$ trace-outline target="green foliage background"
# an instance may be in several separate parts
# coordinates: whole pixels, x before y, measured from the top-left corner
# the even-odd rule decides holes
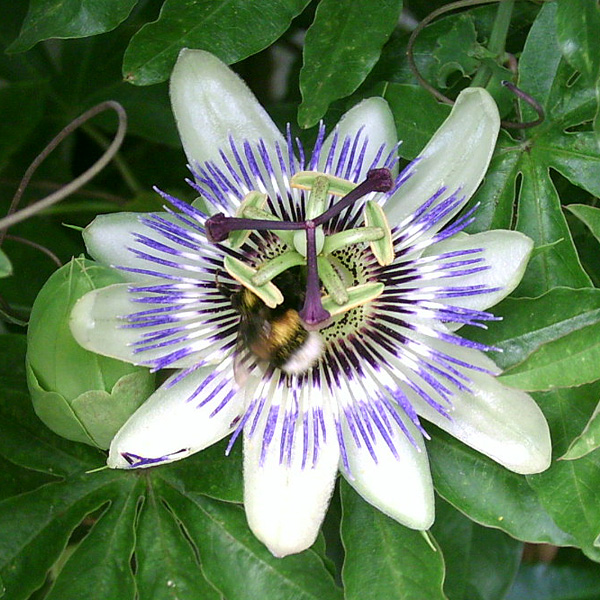
[[[428,539],[387,519],[341,482],[317,544],[302,554],[276,560],[250,533],[243,513],[240,446],[226,459],[222,443],[180,463],[140,472],[91,471],[105,464],[104,452],[55,436],[34,415],[25,381],[25,332],[19,321],[27,321],[35,296],[56,267],[48,257],[18,238],[45,245],[64,262],[84,251],[80,235],[61,223],[84,226],[99,212],[154,209],[161,204],[149,188],[155,184],[182,198],[193,199],[184,183],[185,162],[169,106],[166,81],[181,47],[204,48],[235,66],[280,125],[287,123],[309,144],[319,119],[332,124],[342,112],[366,96],[383,95],[394,111],[403,159],[413,158],[449,112],[418,85],[408,66],[406,51],[410,30],[442,0],[272,0],[33,0],[28,3],[0,0],[0,186],[0,215],[5,214],[22,173],[50,139],[72,119],[101,100],[116,99],[126,107],[131,125],[119,158],[87,186],[50,211],[12,228],[0,251],[0,381],[0,596],[7,599],[92,600],[257,600],[398,600],[547,600],[600,598],[600,302],[600,210],[597,205],[600,194],[600,11],[597,0],[569,0],[476,4],[437,18],[419,34],[413,52],[422,76],[451,98],[472,82],[489,87],[508,121],[532,120],[536,115],[499,85],[508,78],[543,105],[546,120],[536,128],[503,130],[488,175],[473,201],[481,203],[472,231],[510,227],[530,235],[537,248],[520,288],[494,310],[505,319],[468,335],[503,350],[492,357],[505,369],[504,382],[531,391],[551,424],[555,460],[546,473],[525,477],[513,474],[430,425],[428,446],[437,494],[437,519]],[[42,164],[26,194],[31,203],[64,185],[100,155],[116,129],[113,115],[104,115],[82,127]]]

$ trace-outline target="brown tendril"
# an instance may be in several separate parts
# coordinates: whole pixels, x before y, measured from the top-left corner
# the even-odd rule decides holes
[[[7,239],[30,246],[46,255],[60,268],[62,264],[61,260],[49,249],[42,245],[22,237],[8,234],[5,234],[5,239]]]
[[[7,216],[0,220],[0,247],[5,237],[7,229],[17,223],[27,219],[41,211],[57,203],[68,196],[87,183],[96,175],[112,160],[119,149],[124,139],[127,126],[127,117],[124,109],[117,101],[105,101],[93,107],[67,125],[42,151],[29,166],[22,179],[12,200]],[[110,109],[116,112],[119,120],[117,131],[110,145],[96,162],[79,176],[55,192],[17,212],[16,211],[24,192],[36,170],[55,148],[75,130],[97,114]]]

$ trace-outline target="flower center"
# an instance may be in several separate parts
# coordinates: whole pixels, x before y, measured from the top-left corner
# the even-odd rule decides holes
[[[294,175],[291,181],[292,187],[308,191],[304,221],[283,221],[264,209],[267,202],[267,195],[254,191],[247,194],[234,217],[217,214],[206,221],[207,236],[213,243],[228,240],[232,248],[241,248],[252,231],[271,232],[283,243],[283,252],[265,261],[256,268],[228,255],[223,262],[227,272],[247,290],[257,297],[270,309],[284,305],[284,295],[277,284],[283,273],[301,268],[306,277],[299,277],[304,288],[303,305],[298,311],[299,318],[306,331],[317,330],[331,323],[331,318],[376,299],[383,292],[383,283],[371,282],[355,284],[355,280],[339,257],[344,249],[361,244],[368,243],[379,265],[391,264],[394,256],[391,232],[382,208],[372,200],[364,204],[364,226],[345,229],[339,226],[340,213],[371,192],[386,192],[392,188],[393,180],[389,169],[372,169],[363,183],[358,184],[336,177],[315,172],[301,172]],[[341,199],[326,208],[330,196],[341,196]],[[297,289],[299,281],[297,277],[292,284]]]

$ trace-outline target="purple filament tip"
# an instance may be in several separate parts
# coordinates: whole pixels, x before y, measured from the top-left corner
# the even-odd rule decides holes
[[[231,230],[228,226],[227,222],[228,218],[222,213],[218,213],[206,220],[205,224],[207,239],[214,244],[226,240]]]
[[[386,192],[390,190],[394,184],[394,181],[390,170],[386,168],[371,169],[367,175],[367,180],[372,186],[372,191],[382,192]]]

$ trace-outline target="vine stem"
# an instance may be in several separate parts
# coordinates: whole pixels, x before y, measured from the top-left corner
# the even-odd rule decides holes
[[[514,0],[502,0],[499,4],[488,43],[488,50],[495,56],[499,57],[503,55],[505,48],[505,44],[508,31],[514,6]],[[482,64],[472,81],[471,85],[474,87],[484,87],[488,83],[492,73],[490,68]]]
[[[8,228],[59,202],[87,183],[103,169],[113,158],[123,142],[127,127],[127,116],[123,107],[117,101],[105,101],[93,107],[67,125],[44,149],[31,164],[24,175],[12,200],[7,216],[0,220],[0,245],[2,244]],[[60,189],[35,203],[15,213],[26,187],[39,166],[62,141],[76,129],[98,114],[106,110],[114,110],[117,114],[119,122],[117,131],[110,145],[99,159],[83,173]]]

